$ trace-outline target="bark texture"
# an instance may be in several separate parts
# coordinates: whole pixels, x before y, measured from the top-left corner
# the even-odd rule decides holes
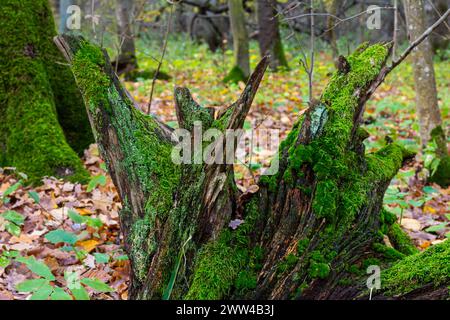
[[[72,74],[52,40],[56,32],[51,10],[47,0],[30,1],[19,1],[5,0],[1,2],[0,18],[3,35],[0,40],[0,165],[15,167],[29,176],[31,182],[39,182],[42,176],[66,177],[73,180],[84,181],[88,176],[78,156],[94,141],[81,95],[76,85]]]
[[[446,143],[445,132],[442,128],[442,121],[438,103],[437,91],[436,84],[433,61],[433,53],[430,42],[427,38],[419,46],[415,48],[412,54],[415,84],[416,98],[416,108],[419,120],[421,141],[424,146],[432,139],[436,140],[438,147],[436,155],[441,160],[439,166],[431,180],[445,186],[450,183],[450,160]],[[408,29],[409,40],[412,42],[420,36],[427,28],[426,24],[424,4],[424,0],[405,0],[404,3]]]
[[[248,33],[245,24],[245,20],[243,4],[242,0],[228,0],[230,22],[233,39],[234,66],[228,75],[224,80],[226,82],[231,82],[246,81],[250,73],[249,56],[249,44]]]
[[[437,290],[448,284],[449,241],[418,254],[396,223],[395,216],[381,209],[384,192],[397,171],[412,154],[394,142],[371,154],[365,154],[363,140],[369,136],[360,126],[365,103],[384,78],[389,49],[384,45],[362,46],[348,58],[349,68],[334,74],[318,102],[299,118],[288,137],[280,146],[278,155],[279,173],[261,179],[258,193],[242,194],[235,186],[232,165],[197,162],[182,164],[172,160],[174,141],[171,130],[154,117],[144,115],[136,109],[112,70],[105,52],[79,38],[63,36],[55,40],[72,65],[72,69],[85,99],[89,114],[100,149],[123,201],[123,208],[120,215],[126,246],[132,265],[132,287],[129,294],[131,299],[225,299],[229,298],[294,299],[357,298],[368,294],[364,287],[366,266],[375,264],[385,268],[396,262],[385,274],[387,283],[379,297],[403,296],[425,286]],[[216,117],[195,102],[186,88],[176,88],[175,101],[179,126],[189,132],[213,128],[221,132],[242,127],[269,60],[265,57],[255,69],[239,99]],[[235,229],[229,228],[229,222],[240,218],[244,221]],[[389,239],[393,246],[387,246],[385,239]]]
[[[258,29],[259,30],[258,37],[261,55],[262,57],[269,56],[270,62],[269,67],[275,71],[279,66],[288,67],[288,64],[285,55],[280,35],[279,26],[276,8],[276,1],[272,0],[257,0],[257,7]]]

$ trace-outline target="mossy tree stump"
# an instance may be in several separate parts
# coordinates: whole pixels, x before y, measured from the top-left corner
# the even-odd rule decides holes
[[[384,45],[363,46],[347,58],[350,68],[336,72],[317,103],[300,117],[286,140],[279,146],[279,174],[261,179],[258,193],[242,194],[235,186],[232,164],[173,164],[171,157],[171,130],[156,118],[145,115],[138,111],[112,71],[107,53],[80,38],[61,36],[55,41],[72,65],[73,72],[87,104],[91,121],[103,157],[122,198],[121,225],[132,267],[131,299],[225,299],[229,298],[294,299],[357,298],[367,295],[365,265],[380,264],[386,284],[378,297],[405,296],[420,288],[422,296],[432,292],[441,298],[449,296],[440,289],[448,285],[449,242],[444,243],[422,253],[417,253],[407,237],[395,223],[396,217],[381,209],[383,196],[390,181],[405,161],[414,155],[393,142],[373,154],[365,154],[363,141],[368,135],[360,126],[365,103],[385,77],[389,48]],[[194,121],[201,121],[204,130],[212,127],[220,130],[241,129],[269,60],[264,57],[251,76],[240,98],[216,118],[193,100],[187,88],[175,89],[176,108],[180,127],[192,131]],[[229,227],[230,221],[241,217],[245,221],[234,230]],[[431,261],[436,269],[432,274],[423,276]],[[417,268],[410,268],[412,261],[417,262]],[[394,246],[385,245],[387,238]],[[411,273],[399,274],[410,269]]]
[[[5,0],[1,2],[0,15],[1,26],[0,49],[0,166],[12,166],[27,174],[32,182],[39,182],[43,176],[56,176],[84,182],[89,176],[78,156],[94,141],[82,98],[69,68],[52,40],[56,33],[52,13],[47,0],[31,0],[23,1]]]

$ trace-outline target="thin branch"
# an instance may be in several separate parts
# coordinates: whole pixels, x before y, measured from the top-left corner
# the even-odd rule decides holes
[[[428,0],[428,2],[439,17],[441,17],[441,14],[434,4],[433,4],[431,0]],[[449,31],[450,31],[450,27],[446,21],[444,21],[444,25],[446,26]]]
[[[413,41],[407,49],[400,55],[398,59],[393,61],[392,65],[388,68],[390,69],[388,73],[401,63],[412,51],[415,48],[423,41],[441,24],[445,21],[450,14],[450,9],[448,9],[444,14],[419,37]]]

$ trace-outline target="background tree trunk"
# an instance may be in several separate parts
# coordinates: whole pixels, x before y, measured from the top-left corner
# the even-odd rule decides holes
[[[442,121],[438,104],[436,84],[433,61],[433,54],[430,42],[427,38],[416,48],[412,54],[415,84],[416,98],[416,108],[419,120],[422,145],[424,146],[432,139],[438,141],[438,148],[437,155],[441,160],[435,176],[430,179],[446,187],[450,182],[450,162],[446,142],[445,133],[442,127]],[[423,0],[405,0],[404,4],[407,21],[409,39],[411,43],[420,36],[427,28]]]
[[[339,55],[339,51],[338,49],[335,29],[334,25],[336,24],[336,20],[334,16],[337,16],[338,2],[339,1],[333,0],[327,0],[325,3],[327,12],[332,16],[328,16],[327,19],[327,30],[328,28],[327,36],[332,50],[333,58],[335,62],[336,66],[337,64],[337,59]]]
[[[131,299],[222,299],[226,298],[299,299],[354,298],[368,294],[363,286],[366,265],[376,264],[383,268],[398,260],[394,266],[386,271],[387,286],[383,290],[383,295],[404,295],[425,286],[441,288],[449,283],[448,273],[449,241],[418,255],[396,223],[396,217],[381,209],[384,192],[403,162],[414,155],[393,142],[373,154],[365,154],[363,140],[369,136],[360,126],[365,103],[384,79],[389,48],[383,45],[363,46],[348,58],[349,69],[337,71],[317,103],[298,119],[287,139],[279,146],[279,172],[261,179],[258,192],[241,194],[236,187],[232,164],[193,162],[182,165],[172,159],[173,144],[171,130],[154,117],[144,115],[136,109],[112,70],[106,53],[78,38],[65,36],[56,38],[58,45],[72,65],[72,69],[89,108],[89,114],[102,154],[123,201],[121,225],[132,267],[132,287],[129,294]],[[268,64],[264,58],[256,68],[239,99],[216,117],[195,102],[186,88],[175,89],[175,101],[179,127],[193,133],[211,128],[224,132],[241,128]],[[235,229],[229,228],[229,222],[237,219],[244,221]],[[423,270],[435,270],[424,278]],[[394,247],[386,245],[387,237]]]
[[[47,0],[20,1],[4,0],[1,4],[0,17],[4,34],[9,36],[0,38],[0,132],[0,166],[16,166],[18,170],[27,174],[32,182],[39,182],[42,176],[58,176],[80,181],[86,180],[88,176],[77,154],[82,154],[93,140],[92,133],[87,117],[81,95],[75,84],[73,75],[67,66],[62,64],[63,58],[51,39],[57,34],[52,14]]]
[[[258,34],[258,38],[261,55],[262,57],[268,55],[270,56],[270,68],[274,70],[281,66],[288,67],[288,64],[285,56],[280,34],[276,6],[276,1],[272,0],[258,0],[257,3]]]
[[[245,24],[244,10],[242,0],[228,0],[230,22],[233,39],[234,65],[235,65],[224,80],[226,82],[231,82],[246,81],[250,73],[249,56],[249,42],[247,30]]]
[[[135,45],[134,37],[135,37],[133,30],[131,21],[134,8],[133,1],[131,0],[116,0],[116,13],[120,51],[120,53],[115,63],[117,63],[117,70],[118,74],[128,73],[138,68]]]
[[[60,18],[59,29],[59,33],[61,34],[67,31],[67,21],[68,17],[67,10],[68,7],[73,4],[73,1],[69,0],[59,0],[59,12]]]

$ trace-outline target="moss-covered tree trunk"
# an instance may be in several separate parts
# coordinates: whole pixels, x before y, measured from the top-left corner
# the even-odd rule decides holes
[[[172,160],[173,142],[170,129],[156,118],[144,115],[136,109],[111,69],[107,55],[97,47],[78,38],[60,37],[55,40],[70,62],[78,84],[84,96],[100,149],[123,201],[120,217],[126,248],[132,264],[132,282],[130,297],[134,299],[225,299],[229,298],[296,299],[355,298],[367,296],[365,269],[368,265],[378,265],[383,269],[382,297],[408,294],[419,288],[431,290],[448,285],[450,244],[446,242],[419,255],[395,222],[395,216],[381,210],[383,194],[402,163],[413,155],[394,142],[375,153],[365,154],[363,140],[369,135],[360,126],[365,103],[385,77],[388,48],[383,45],[363,46],[347,58],[350,67],[335,73],[318,102],[299,118],[288,137],[279,148],[279,173],[261,179],[258,193],[242,194],[235,186],[232,165],[209,163],[178,164]],[[242,127],[269,60],[265,57],[256,68],[239,99],[217,118],[193,100],[187,88],[175,89],[175,101],[179,126],[189,132],[214,128],[221,132]],[[230,228],[230,222],[237,219],[243,221],[236,229]],[[384,269],[398,260],[392,268]]]
[[[90,127],[82,98],[69,68],[52,40],[56,33],[51,10],[47,0],[29,0],[25,1],[3,0],[0,4],[0,125],[0,166],[14,166],[20,171],[26,173],[32,182],[38,182],[42,176],[56,176],[81,181],[86,179],[88,175],[78,157],[93,140],[92,132]]]
[[[259,29],[258,39],[261,55],[262,57],[268,55],[270,60],[270,68],[274,70],[281,66],[288,67],[288,64],[285,55],[279,29],[279,26],[276,8],[276,1],[272,0],[258,0],[257,3],[258,31]]]
[[[233,82],[246,81],[250,73],[249,54],[249,41],[248,34],[245,23],[245,15],[242,0],[228,0],[230,24],[233,40],[234,66],[224,80],[224,82]]]

